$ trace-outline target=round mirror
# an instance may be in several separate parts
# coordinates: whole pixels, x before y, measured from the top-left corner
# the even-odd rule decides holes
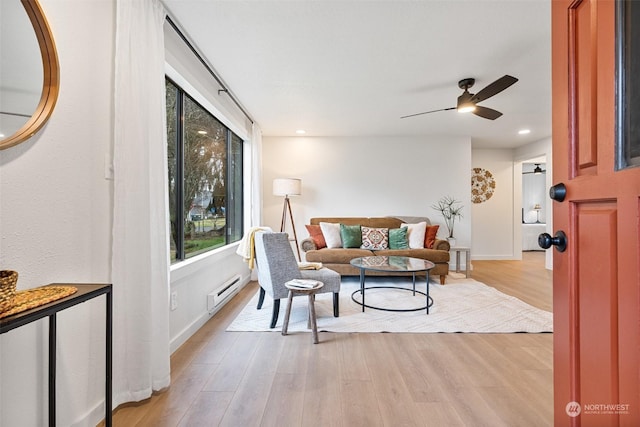
[[[54,42],[47,22],[37,0],[0,0],[0,7],[0,85],[0,149],[5,149],[28,139],[44,125],[52,112],[57,99],[59,88],[59,66]]]

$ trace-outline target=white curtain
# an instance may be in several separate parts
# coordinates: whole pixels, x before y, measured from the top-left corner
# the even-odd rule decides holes
[[[250,226],[261,226],[262,225],[262,135],[260,127],[254,122],[252,127],[251,150],[251,222]]]
[[[164,53],[163,26],[165,12],[159,0],[117,0],[114,129],[114,191],[112,261],[112,274],[114,305],[113,401],[114,407],[124,402],[141,400],[150,396],[152,392],[168,386],[170,381],[169,318],[169,288],[167,170],[165,124]]]

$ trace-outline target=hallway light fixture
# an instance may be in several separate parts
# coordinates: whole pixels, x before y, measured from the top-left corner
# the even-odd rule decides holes
[[[525,174],[533,174],[538,175],[546,173],[546,170],[543,169],[539,166],[542,164],[538,163],[534,163],[535,167],[532,171],[528,172],[522,172],[523,176]]]

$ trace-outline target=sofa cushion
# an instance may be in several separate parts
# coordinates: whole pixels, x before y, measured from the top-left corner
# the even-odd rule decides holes
[[[428,260],[435,263],[444,263],[449,262],[450,256],[449,252],[437,250],[429,249],[408,249],[406,250],[384,250],[376,251],[375,255],[380,256],[404,256],[418,258]]]
[[[425,239],[424,244],[424,248],[429,248],[429,249],[433,248],[436,237],[439,227],[439,225],[427,225],[426,228]]]
[[[362,234],[360,225],[350,225],[340,224],[340,235],[342,242],[342,248],[359,248],[362,244]]]
[[[372,252],[373,251],[355,248],[334,248],[336,249],[328,248],[320,250],[314,250],[307,252],[305,256],[307,261],[312,262],[321,262],[324,264],[349,264],[353,258],[371,256],[376,255]]]
[[[362,231],[362,249],[377,250],[388,249],[389,237],[388,228],[361,227]]]
[[[401,228],[389,229],[389,249],[409,249],[408,239],[407,234],[408,230],[405,226]]]
[[[340,223],[329,223],[321,222],[320,225],[326,244],[328,248],[342,248],[342,243],[340,233]]]
[[[412,249],[420,249],[425,247],[424,245],[427,222],[421,222],[416,224],[402,224],[401,227],[408,227],[408,233],[409,247]]]
[[[317,249],[321,249],[327,247],[326,242],[320,226],[318,225],[305,225],[310,237],[314,242]]]

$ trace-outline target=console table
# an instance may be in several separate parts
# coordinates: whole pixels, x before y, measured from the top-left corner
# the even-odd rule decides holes
[[[48,379],[48,404],[49,426],[54,427],[56,422],[56,316],[58,312],[102,295],[106,296],[105,365],[105,427],[112,427],[112,292],[112,284],[81,284],[69,283],[62,284],[61,283],[48,285],[53,286],[69,285],[77,288],[77,292],[69,296],[41,306],[4,318],[0,320],[0,335],[45,317],[49,317],[49,328]]]

